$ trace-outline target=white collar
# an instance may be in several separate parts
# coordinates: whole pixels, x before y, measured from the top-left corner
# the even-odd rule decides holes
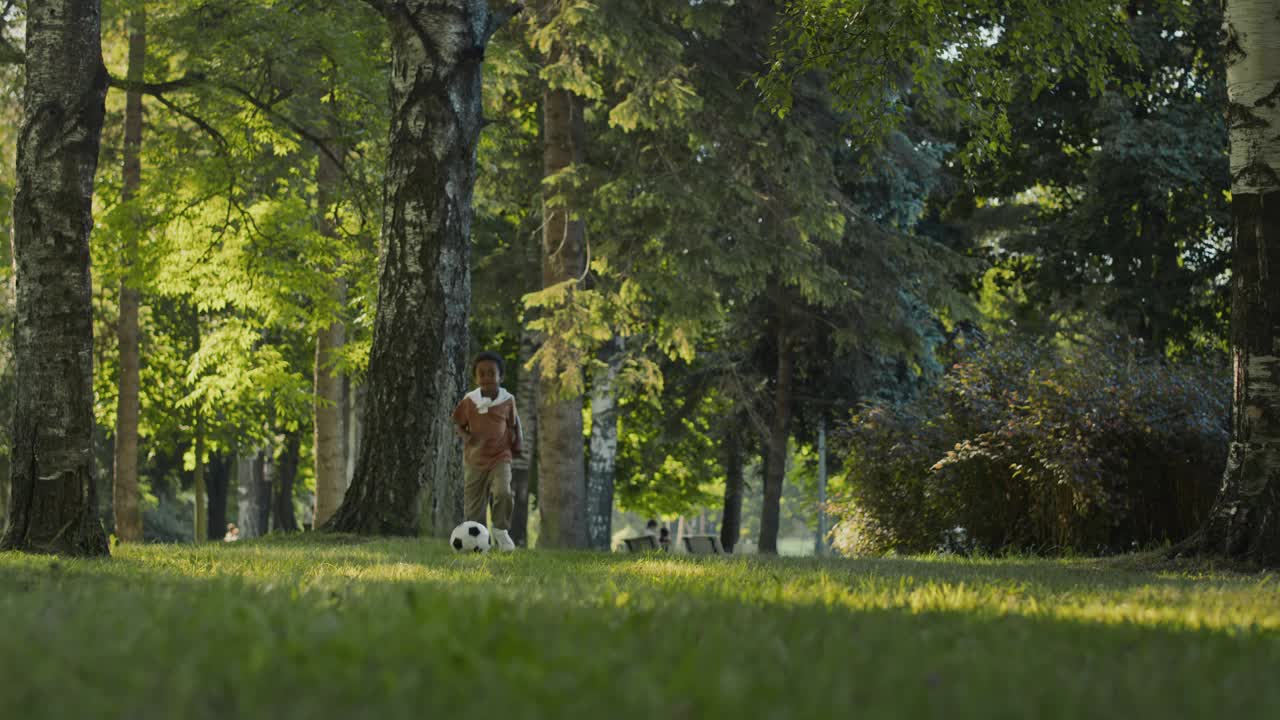
[[[505,388],[499,386],[497,398],[489,398],[484,396],[481,389],[477,388],[467,394],[466,397],[470,399],[476,407],[479,414],[486,414],[490,407],[499,405],[514,398]]]

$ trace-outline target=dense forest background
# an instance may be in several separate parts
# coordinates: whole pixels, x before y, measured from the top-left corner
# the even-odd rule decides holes
[[[1005,15],[991,2],[940,20],[921,2],[887,2],[880,36],[857,56],[790,76],[778,49],[822,40],[804,13],[810,3],[569,0],[531,4],[494,37],[484,56],[484,108],[471,231],[469,353],[492,348],[508,359],[504,384],[519,398],[528,434],[550,433],[572,451],[516,465],[518,540],[535,545],[557,483],[581,481],[585,544],[606,549],[652,516],[735,544],[812,551],[821,509],[831,517],[823,541],[843,552],[958,550],[1109,553],[1183,539],[1204,522],[1227,460],[1231,377],[1226,365],[1230,225],[1223,20],[1218,3],[1118,3],[1106,22],[1072,26],[1073,16]],[[358,456],[376,297],[389,124],[387,24],[364,1],[104,1],[102,47],[111,82],[94,196],[92,247],[96,445],[101,519],[117,538],[167,542],[222,538],[229,522],[245,537],[317,526],[339,505]],[[5,1],[0,19],[0,233],[10,234],[22,87],[25,2]],[[0,341],[0,404],[7,416],[15,392],[9,336]],[[543,137],[552,119],[563,118],[571,152],[554,163]],[[0,333],[12,333],[13,287],[5,282]],[[6,418],[0,452],[12,445]]]

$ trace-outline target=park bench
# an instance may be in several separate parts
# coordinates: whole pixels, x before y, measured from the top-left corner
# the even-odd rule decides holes
[[[693,554],[726,554],[718,536],[716,535],[690,535],[683,538],[684,544],[688,553]]]
[[[651,535],[642,535],[642,536],[624,539],[625,546],[629,552],[641,552],[659,549],[658,539]]]

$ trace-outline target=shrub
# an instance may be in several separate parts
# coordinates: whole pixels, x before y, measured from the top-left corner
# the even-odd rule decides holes
[[[953,365],[940,383],[909,403],[868,408],[853,417],[840,439],[849,480],[847,491],[831,504],[839,520],[834,541],[843,552],[930,552],[961,533],[974,547],[991,552],[1003,551],[1107,553],[1184,538],[1200,525],[1218,487],[1227,452],[1230,386],[1227,373],[1195,363],[1176,364],[1136,356],[1128,345],[1092,344],[1072,352],[1055,351],[1048,343],[1005,338],[996,345],[974,351]]]

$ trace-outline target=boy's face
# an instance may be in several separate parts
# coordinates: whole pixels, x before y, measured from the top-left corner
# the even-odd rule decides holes
[[[501,380],[501,374],[495,362],[488,360],[482,360],[477,362],[474,368],[475,380],[477,384],[483,391],[488,392],[496,391]]]

